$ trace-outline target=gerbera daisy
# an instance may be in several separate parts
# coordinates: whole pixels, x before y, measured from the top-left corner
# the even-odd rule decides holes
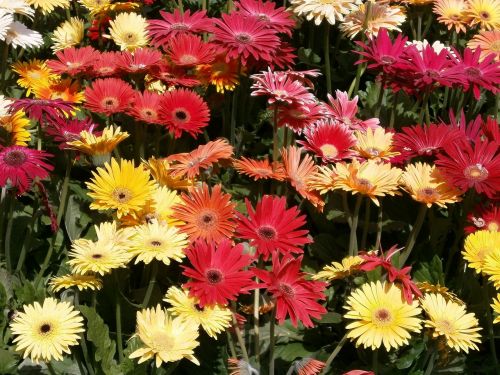
[[[84,21],[77,17],[72,17],[60,25],[53,33],[52,40],[53,44],[51,48],[55,51],[62,50],[80,44],[83,39],[84,35]]]
[[[20,146],[11,146],[0,148],[0,186],[4,187],[8,186],[17,189],[17,194],[21,195],[27,190],[30,184],[35,178],[43,179],[49,176],[49,171],[53,171],[53,166],[46,163],[45,159],[53,155],[44,151],[31,149]]]
[[[36,99],[60,99],[66,102],[75,103],[81,103],[84,99],[84,95],[81,89],[79,81],[73,81],[70,77],[65,79],[58,80],[50,82],[50,86],[39,86],[35,84],[32,91]]]
[[[0,0],[0,9],[10,14],[14,13],[23,15],[31,19],[33,18],[35,12],[33,8],[30,7],[28,3],[24,0]]]
[[[10,325],[12,333],[15,336],[13,341],[16,345],[16,350],[23,352],[23,359],[28,357],[37,364],[40,360],[47,362],[53,359],[59,361],[63,361],[63,353],[71,354],[69,347],[77,345],[80,338],[80,333],[85,331],[83,324],[83,318],[78,311],[68,302],[59,302],[55,299],[50,297],[44,299],[43,303],[35,302],[30,305],[23,305],[23,312],[18,312]]]
[[[259,373],[258,372],[258,370],[253,367],[249,363],[242,359],[234,358],[228,358],[228,365],[229,375],[253,374]]]
[[[431,293],[435,293],[439,294],[447,301],[452,301],[463,306],[464,302],[458,298],[456,294],[450,291],[447,287],[443,286],[438,283],[434,285],[428,282],[418,282],[416,284],[419,289],[423,294],[423,295]]]
[[[0,40],[5,40],[8,31],[10,26],[14,20],[13,14],[12,14],[4,9],[0,9]]]
[[[52,12],[57,8],[59,7],[65,9],[70,7],[70,0],[25,0],[28,4],[32,6],[36,9],[40,8],[42,12],[43,15],[48,14]]]
[[[364,131],[356,131],[355,134],[357,140],[355,148],[360,157],[367,159],[382,160],[388,160],[393,157],[399,155],[399,152],[392,151],[393,149],[393,139],[394,133],[386,130],[382,127],[378,127],[374,129],[368,128]]]
[[[362,2],[359,0],[332,0],[327,2],[320,0],[293,0],[290,2],[292,11],[299,16],[305,16],[307,20],[314,20],[315,25],[320,25],[325,18],[328,23],[334,25],[338,21],[344,21],[344,16],[357,9],[357,5]]]
[[[478,24],[482,29],[491,30],[495,30],[500,28],[500,0],[467,0],[467,14],[470,18],[471,26]]]
[[[7,45],[11,45],[15,48],[20,47],[24,49],[27,49],[39,47],[43,44],[43,39],[41,34],[37,31],[32,30],[28,28],[22,23],[17,21],[13,21],[9,26],[6,33],[4,40]]]
[[[497,315],[494,320],[493,323],[496,324],[496,323],[500,323],[500,293],[498,293],[496,299],[495,298],[491,301],[493,302],[490,306],[492,307],[494,311]]]
[[[115,113],[124,112],[129,106],[134,95],[134,90],[129,84],[122,80],[117,78],[104,78],[93,81],[92,85],[86,88],[85,93],[86,102],[84,106],[94,112],[104,114],[108,116]]]
[[[173,316],[177,316],[188,322],[202,327],[205,332],[211,337],[216,339],[218,334],[222,332],[231,325],[232,317],[232,313],[229,308],[219,305],[215,305],[200,307],[198,298],[190,296],[188,291],[187,291],[174,286],[169,288],[163,300],[173,306],[167,309]]]
[[[173,207],[174,212],[173,216],[186,224],[180,226],[181,231],[188,234],[191,241],[202,239],[208,242],[220,242],[227,238],[230,238],[236,226],[234,219],[234,211],[235,203],[231,203],[231,195],[223,193],[220,185],[215,185],[210,193],[208,185],[204,184],[201,187],[191,190],[189,195],[182,193],[181,198],[184,203]]]
[[[242,156],[239,160],[233,160],[233,167],[240,173],[248,176],[255,180],[264,179],[273,179],[281,182],[285,178],[283,166],[280,162],[272,162],[271,164],[267,158],[262,160],[250,159]]]
[[[233,91],[238,84],[241,71],[240,65],[238,59],[233,59],[226,61],[224,54],[215,55],[214,61],[208,65],[201,65],[197,66],[197,75],[201,81],[214,85],[218,93],[223,93],[226,91]]]
[[[159,94],[149,91],[140,92],[136,91],[132,100],[133,105],[129,106],[128,113],[132,116],[137,120],[142,121],[146,123],[158,124],[162,124],[162,121],[160,119],[160,107],[163,96]]]
[[[420,301],[423,309],[427,314],[429,319],[425,320],[425,326],[433,330],[432,335],[435,339],[440,336],[444,336],[447,346],[457,351],[462,350],[467,353],[472,349],[479,350],[476,344],[481,342],[479,332],[481,328],[478,321],[475,317],[474,313],[467,313],[464,306],[451,301],[447,301],[439,294],[426,294]]]
[[[65,119],[57,118],[49,123],[49,125],[44,129],[46,134],[52,137],[53,141],[59,143],[59,148],[62,149],[68,148],[68,142],[79,140],[81,132],[86,131],[90,133],[94,132],[97,125],[90,118],[78,119]]]
[[[27,89],[27,95],[30,95],[31,90],[36,86],[50,86],[51,81],[57,78],[57,77],[50,68],[47,67],[46,61],[35,59],[24,62],[18,61],[12,65],[12,70],[19,75],[19,79],[17,80],[17,84],[22,87]]]
[[[154,49],[146,48],[138,48],[131,52],[127,51],[123,51],[115,56],[115,62],[118,68],[126,72],[131,73],[135,73],[144,72],[150,69],[154,65],[160,62],[162,55],[160,51]]]
[[[198,298],[200,306],[219,304],[224,306],[231,300],[236,300],[239,294],[247,294],[249,290],[253,287],[252,272],[244,269],[249,266],[252,261],[250,255],[243,253],[243,245],[239,244],[233,247],[231,243],[227,238],[218,243],[211,242],[207,243],[202,240],[196,241],[191,247],[186,250],[186,254],[192,266],[182,266],[184,270],[183,275],[191,279],[183,286],[189,289],[189,295]]]
[[[311,175],[308,181],[310,188],[315,190],[319,192],[319,194],[324,194],[330,191],[334,191],[334,185],[336,177],[335,169],[333,165],[327,165],[323,166],[319,166],[316,172]]]
[[[69,118],[74,112],[74,103],[68,102],[61,99],[31,99],[28,98],[24,99],[17,99],[9,106],[12,112],[23,110],[26,115],[31,119],[42,123],[46,121],[49,122],[56,120],[58,118]]]
[[[186,190],[194,185],[193,179],[187,179],[182,176],[177,176],[172,174],[172,170],[171,165],[165,158],[161,159],[157,159],[152,156],[148,161],[144,163],[145,170],[149,170],[154,180],[161,186],[165,186],[171,189]]]
[[[434,2],[433,12],[438,15],[437,20],[447,26],[448,30],[454,29],[456,33],[462,32],[465,33],[467,24],[470,20],[466,13],[468,7],[466,1],[467,0],[436,0],[435,4]]]
[[[445,145],[444,150],[447,154],[439,154],[436,163],[443,175],[451,185],[458,187],[463,191],[473,188],[479,193],[483,193],[492,198],[500,188],[500,156],[498,153],[498,145],[494,142],[482,141],[478,140],[473,146],[467,142],[456,143]]]
[[[129,137],[129,133],[125,132],[122,132],[120,127],[115,128],[113,127],[107,127],[99,134],[95,134],[86,130],[82,131],[78,139],[67,143],[68,146],[92,157],[93,163],[96,166],[101,166],[110,161],[111,157],[111,152],[116,148],[118,144]]]
[[[500,30],[492,30],[490,31],[482,30],[467,42],[467,48],[475,49],[480,48],[481,52],[480,59],[482,60],[490,54],[495,54],[495,60],[498,61],[500,60]]]
[[[61,74],[66,73],[72,76],[86,71],[91,67],[99,55],[98,51],[88,45],[87,47],[77,48],[71,47],[55,53],[58,60],[49,60],[47,63],[48,67],[52,69],[56,73]]]
[[[378,197],[388,195],[392,196],[398,194],[397,190],[402,172],[399,168],[393,168],[389,163],[380,163],[375,160],[370,160],[360,163],[355,159],[349,164],[342,162],[336,164],[335,168],[336,178],[334,184],[334,189],[339,189],[357,194],[367,195],[378,207],[379,204]]]
[[[210,112],[208,106],[201,96],[190,90],[181,88],[166,92],[161,103],[161,120],[174,135],[175,138],[179,138],[183,132],[187,132],[193,137],[202,132],[202,128],[207,127],[210,117]]]
[[[249,59],[251,58],[256,61],[262,60],[266,62],[272,61],[274,52],[279,46],[279,39],[274,30],[267,28],[266,23],[237,13],[227,14],[222,13],[221,19],[214,19],[215,27],[213,31],[214,35],[213,41],[221,45],[227,52],[226,57],[226,61],[233,59],[240,59],[242,65],[246,66]]]
[[[333,262],[329,265],[323,267],[322,270],[312,276],[312,280],[323,280],[330,281],[339,279],[343,279],[359,272],[360,272],[360,265],[364,263],[364,259],[359,256],[347,256],[340,261],[342,262]]]
[[[105,210],[113,209],[118,211],[116,213],[119,219],[124,215],[138,211],[142,208],[151,197],[153,191],[154,183],[150,179],[149,172],[144,170],[142,167],[135,168],[132,161],[122,159],[118,163],[113,157],[110,163],[105,163],[104,168],[101,167],[97,168],[97,172],[92,171],[93,177],[86,185],[90,191],[88,194],[94,201],[90,204],[90,209]]]
[[[92,72],[95,76],[100,77],[108,77],[113,75],[117,73],[118,69],[116,62],[117,58],[121,55],[119,52],[111,51],[106,51],[99,54],[93,62],[92,67]]]
[[[461,191],[449,185],[442,177],[436,167],[425,163],[416,162],[418,163],[407,165],[404,172],[401,177],[403,187],[411,196],[416,201],[425,204],[430,207],[434,204],[444,208],[448,204],[460,201]]]
[[[500,206],[491,205],[486,207],[480,207],[473,212],[468,215],[467,218],[470,225],[464,228],[464,232],[468,234],[473,233],[480,230],[500,231]]]
[[[190,179],[197,176],[205,169],[212,167],[215,163],[222,162],[231,158],[233,154],[233,148],[226,139],[216,139],[218,140],[208,142],[207,144],[198,146],[196,149],[188,153],[182,153],[170,155],[167,159],[170,162],[175,162],[170,167],[171,173],[173,177],[183,177],[185,176]]]
[[[346,15],[345,20],[340,24],[340,29],[348,38],[352,39],[361,32],[364,32],[368,37],[377,36],[381,28],[391,31],[395,30],[400,31],[402,30],[398,27],[406,20],[406,16],[403,10],[400,6],[394,6],[369,0],[371,3],[366,2],[362,4],[355,10]]]
[[[417,316],[421,311],[416,300],[410,305],[402,298],[401,290],[393,284],[382,283],[378,281],[364,284],[353,292],[348,298],[345,307],[348,311],[343,318],[356,320],[347,325],[348,337],[356,341],[356,346],[362,345],[366,348],[377,349],[383,344],[388,351],[392,348],[396,349],[409,343],[411,332],[421,332],[421,321]]]
[[[137,328],[134,336],[138,336],[142,343],[141,347],[130,354],[128,358],[139,358],[138,363],[144,362],[153,358],[158,369],[163,363],[176,362],[185,358],[199,366],[199,362],[194,356],[194,349],[200,344],[197,340],[199,335],[198,330],[198,325],[190,321],[186,321],[179,317],[172,318],[169,313],[158,305],[156,308],[142,310],[137,312],[136,324]]]
[[[188,34],[181,34],[175,38],[171,39],[169,43],[166,55],[173,63],[179,66],[191,67],[202,64],[209,64],[214,60],[216,51],[213,45],[203,42],[200,36]]]
[[[278,106],[278,126],[286,126],[294,132],[300,134],[303,130],[308,128],[325,117],[323,107],[320,103],[314,102],[310,102],[303,104],[293,103],[292,105]]]
[[[9,135],[8,144],[20,146],[27,146],[29,141],[31,140],[31,133],[27,130],[30,125],[30,121],[21,110],[16,112],[6,116],[0,117],[0,128],[6,131]]]
[[[142,262],[149,264],[155,259],[169,265],[172,259],[180,263],[185,256],[184,251],[188,244],[187,235],[179,232],[176,227],[171,227],[165,224],[160,223],[156,220],[151,220],[153,221],[133,227],[134,233],[128,244],[128,250],[133,258],[135,256],[135,264]]]
[[[321,373],[325,366],[324,362],[311,358],[302,358],[304,359],[294,361],[291,366],[289,372],[291,368],[297,375],[316,375]]]
[[[489,279],[494,285],[496,289],[500,289],[500,253],[497,248],[497,251],[493,251],[488,254],[484,259],[484,264],[482,268],[483,274],[487,275]]]
[[[273,252],[272,257],[272,268],[271,272],[260,269],[253,270],[257,277],[264,282],[259,286],[266,287],[268,293],[272,294],[276,301],[276,318],[281,325],[289,315],[293,327],[297,327],[299,320],[306,327],[313,327],[314,325],[311,318],[319,319],[328,311],[316,301],[326,299],[324,292],[327,283],[319,281],[311,281],[305,280],[304,275],[300,270],[302,260],[302,256],[295,258],[290,254],[286,254],[281,260],[278,252]]]
[[[292,29],[295,25],[295,21],[290,13],[283,7],[276,7],[275,3],[271,1],[247,0],[240,0],[234,3],[237,12],[254,18],[266,23],[267,27],[274,30],[278,33],[283,33],[291,36]]]
[[[289,146],[288,148],[284,148],[280,151],[283,161],[286,178],[297,191],[300,194],[308,199],[307,197],[310,192],[308,183],[312,175],[316,172],[318,168],[315,164],[311,156],[305,153],[303,160],[301,157],[301,149],[295,146]]]
[[[131,228],[118,228],[118,224],[115,220],[110,222],[104,222],[94,226],[98,242],[111,242],[117,246],[128,246],[129,240],[133,233],[132,232]]]
[[[122,50],[126,50],[133,51],[138,48],[147,46],[149,41],[147,33],[147,20],[142,16],[136,13],[119,13],[114,19],[110,21],[110,28],[109,30],[111,38]]]
[[[153,46],[158,47],[166,45],[179,34],[210,32],[212,29],[213,21],[206,16],[206,11],[204,10],[191,13],[189,9],[182,13],[176,8],[173,13],[168,13],[164,11],[160,11],[161,20],[148,20],[148,31],[151,38]]]
[[[360,130],[364,131],[368,128],[376,129],[379,124],[379,119],[375,118],[364,120],[362,120],[356,117],[358,110],[358,96],[355,96],[351,101],[347,92],[343,92],[339,90],[335,90],[335,98],[329,94],[327,94],[329,103],[324,103],[323,108],[322,108],[326,116],[343,124],[353,130]]]
[[[69,289],[75,287],[80,291],[88,289],[91,290],[99,290],[103,287],[102,280],[93,275],[66,274],[68,275],[65,275],[51,278],[49,282],[50,288],[53,292],[57,292],[64,289]]]
[[[483,272],[485,259],[488,255],[497,251],[500,247],[500,232],[484,230],[480,230],[467,236],[464,243],[464,249],[462,252],[463,257],[468,263],[468,267],[475,269],[477,273]]]
[[[247,198],[245,201],[248,215],[248,218],[241,213],[237,213],[239,223],[237,230],[238,237],[243,239],[250,240],[250,245],[256,247],[256,257],[262,256],[266,261],[273,252],[278,251],[284,254],[291,253],[301,253],[304,251],[299,247],[312,242],[308,235],[308,229],[299,229],[305,225],[305,216],[300,214],[300,212],[296,206],[286,209],[286,197],[281,197],[264,195],[254,210]]]

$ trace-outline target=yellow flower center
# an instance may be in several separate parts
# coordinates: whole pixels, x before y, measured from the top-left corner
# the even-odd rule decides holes
[[[388,309],[384,308],[378,308],[373,312],[372,319],[374,324],[378,326],[386,326],[392,323],[393,319],[391,312]]]
[[[500,51],[500,40],[496,40],[498,41],[494,41],[489,47],[489,50],[493,51],[491,52],[499,53]]]
[[[477,164],[471,165],[467,167],[464,171],[464,176],[473,181],[474,182],[479,182],[484,180],[488,177],[489,173],[487,169],[482,165],[482,164],[478,163]]]
[[[197,64],[199,60],[198,59],[196,56],[188,54],[184,54],[186,55],[182,55],[180,59],[178,60],[182,63],[180,64],[188,65],[192,65]]]
[[[443,320],[436,321],[436,328],[441,332],[446,335],[453,334],[455,331],[453,324],[449,321],[445,319]]]
[[[436,189],[430,187],[427,187],[420,189],[417,194],[417,200],[423,202],[427,203],[431,203],[436,201],[438,200],[440,195],[439,194],[436,190]]]
[[[129,201],[131,199],[132,195],[131,191],[129,190],[130,189],[117,187],[113,190],[112,195],[113,198],[120,203],[125,203]]]
[[[325,144],[321,146],[320,149],[323,155],[330,158],[336,157],[338,154],[338,150],[334,145],[330,144]]]
[[[499,229],[499,223],[495,222],[490,222],[492,223],[489,223],[487,228],[488,228],[489,231],[498,231]]]
[[[364,178],[360,178],[356,180],[356,187],[358,191],[365,194],[369,192],[373,189],[373,184],[367,179]]]
[[[152,344],[153,349],[157,352],[169,352],[176,347],[175,337],[159,330],[156,330],[152,332],[150,337],[153,345]]]

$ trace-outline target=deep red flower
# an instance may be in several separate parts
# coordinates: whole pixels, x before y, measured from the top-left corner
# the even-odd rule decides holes
[[[161,61],[162,55],[158,50],[146,48],[138,48],[132,53],[128,51],[124,51],[116,55],[116,63],[118,68],[126,72],[133,73],[145,72],[152,66]]]
[[[67,142],[71,142],[80,139],[80,134],[83,130],[91,133],[95,133],[94,131],[97,126],[90,118],[80,119],[75,118],[71,119],[59,118],[50,122],[48,126],[44,129],[46,134],[52,137],[53,141],[59,144],[59,149],[64,149],[68,148]]]
[[[500,163],[499,144],[494,142],[476,140],[473,147],[470,143],[465,142],[448,144],[444,148],[444,154],[439,154],[435,163],[439,166],[443,176],[450,184],[457,187],[463,191],[473,188],[479,193],[484,193],[491,199],[500,189]]]
[[[200,81],[194,76],[188,75],[184,67],[176,66],[165,61],[161,61],[161,62],[153,66],[150,70],[151,76],[162,81],[164,83],[169,86],[178,86],[193,87],[199,85]]]
[[[362,120],[356,117],[358,110],[358,96],[356,96],[351,100],[350,100],[347,92],[343,92],[339,90],[335,90],[335,98],[329,94],[327,94],[329,104],[325,103],[323,108],[326,116],[340,122],[354,130],[366,130],[368,127],[374,129],[378,127],[379,123],[379,119],[375,118],[364,120]]]
[[[279,69],[292,68],[295,64],[295,60],[298,56],[295,54],[296,48],[288,43],[280,40],[280,45],[275,51],[273,58],[270,62],[265,62],[267,63],[262,62],[263,67],[259,69],[261,69],[266,67],[270,67],[274,69],[279,68]]]
[[[184,131],[194,137],[203,131],[201,129],[207,126],[210,118],[210,112],[206,103],[199,95],[192,91],[183,88],[165,92],[161,105],[161,120],[174,135],[175,138],[179,138]]]
[[[93,19],[91,25],[88,30],[87,34],[90,40],[96,41],[100,39],[103,39],[103,34],[105,33],[109,26],[111,19],[109,16],[105,15],[100,15]]]
[[[478,206],[472,213],[468,214],[467,219],[469,225],[464,228],[464,232],[467,234],[473,233],[480,230],[500,231],[500,206],[491,204],[485,207]]]
[[[154,92],[149,91],[139,92],[136,91],[132,100],[133,104],[128,109],[128,113],[135,118],[140,121],[148,123],[157,124],[162,124],[160,117],[160,109],[161,103],[163,96]]]
[[[291,36],[292,29],[295,25],[295,22],[290,13],[283,7],[276,7],[275,3],[271,1],[249,0],[240,0],[234,3],[236,11],[244,15],[252,17],[266,24],[266,27],[274,30],[278,33],[283,33]]]
[[[151,44],[156,47],[167,45],[171,39],[176,37],[178,34],[191,33],[211,32],[213,27],[213,21],[206,16],[206,11],[195,11],[191,16],[191,11],[187,10],[181,14],[179,10],[175,9],[173,13],[168,13],[164,11],[160,11],[160,16],[164,19],[160,20],[148,20],[148,30],[149,34],[152,39]]]
[[[498,120],[493,117],[487,117],[485,121],[481,124],[481,128],[483,133],[487,138],[488,140],[493,141],[497,143],[500,143],[500,125],[498,122]]]
[[[12,113],[22,110],[31,119],[40,122],[43,120],[50,121],[59,118],[68,118],[74,110],[74,103],[62,100],[63,99],[36,99],[27,98],[23,99],[17,99],[9,106]]]
[[[106,51],[99,54],[99,55],[93,63],[92,68],[93,76],[100,77],[108,77],[116,74],[118,69],[117,64],[117,57],[121,54],[118,52],[110,51]]]
[[[211,45],[202,41],[201,37],[195,35],[185,34],[184,35],[180,35],[170,41],[167,51],[167,55],[174,64],[181,66],[193,66],[203,64],[209,64],[214,60],[216,52],[214,46]]]
[[[254,283],[252,279],[253,273],[244,269],[251,264],[252,260],[250,256],[243,253],[243,246],[239,244],[233,247],[230,241],[226,239],[218,244],[201,241],[196,241],[191,247],[186,250],[186,255],[192,266],[182,266],[183,270],[183,275],[192,279],[183,286],[189,289],[190,295],[198,298],[200,307],[217,304],[225,305],[232,300],[236,300],[239,294],[247,294],[250,289],[253,289]]]
[[[85,89],[85,107],[94,112],[109,115],[125,111],[134,95],[134,91],[130,85],[121,79],[115,78],[96,79],[91,85]]]
[[[56,73],[61,74],[66,73],[72,76],[86,71],[92,67],[94,62],[99,57],[99,52],[89,46],[79,48],[71,47],[55,53],[58,60],[51,60],[47,61],[47,66],[52,69]]]
[[[272,258],[272,271],[270,272],[259,269],[253,270],[257,277],[263,281],[262,287],[266,287],[268,292],[276,299],[276,318],[281,325],[288,315],[296,328],[299,320],[306,328],[315,326],[310,317],[320,319],[322,314],[326,314],[326,309],[316,301],[325,299],[324,290],[326,286],[325,282],[305,280],[304,273],[300,272],[302,256],[296,259],[290,254],[285,255],[280,261],[279,252],[274,252]]]
[[[255,211],[247,199],[245,200],[248,214],[248,218],[237,212],[239,223],[237,230],[239,238],[250,240],[250,245],[256,247],[256,257],[261,255],[266,261],[273,252],[280,252],[284,254],[291,253],[304,253],[300,246],[313,242],[308,236],[308,229],[299,229],[305,225],[305,216],[301,215],[297,207],[286,208],[286,198],[268,195],[264,195],[260,202],[258,202]]]
[[[220,19],[215,19],[214,41],[222,46],[227,52],[226,57],[226,61],[240,58],[242,65],[246,66],[249,59],[251,58],[256,61],[262,60],[268,62],[272,61],[274,52],[279,48],[280,41],[274,30],[267,28],[266,23],[237,13],[231,14],[222,14]]]
[[[0,187],[10,186],[17,189],[17,194],[21,195],[27,190],[31,182],[36,178],[44,179],[48,176],[48,172],[53,170],[53,166],[46,163],[45,159],[53,155],[43,151],[20,146],[11,146],[0,148]]]
[[[312,152],[326,163],[333,162],[352,157],[354,153],[351,149],[356,143],[356,139],[350,129],[346,126],[336,121],[328,120],[320,120],[312,126],[304,130],[305,140],[296,142],[300,144],[307,150]]]
[[[404,299],[410,304],[414,303],[413,302],[413,296],[417,297],[421,297],[422,293],[420,290],[412,280],[410,274],[412,267],[408,266],[401,269],[399,269],[392,267],[388,269],[388,278],[391,283],[394,283],[399,286],[402,290]]]
[[[474,119],[467,122],[467,119],[464,111],[462,107],[459,115],[456,117],[452,109],[450,109],[449,114],[450,121],[449,126],[459,131],[462,137],[461,141],[468,142],[473,142],[477,139],[483,136],[482,128],[483,122],[480,114]]]
[[[300,134],[303,130],[307,128],[317,121],[324,117],[323,108],[321,105],[315,102],[309,102],[305,104],[293,103],[292,105],[282,106],[278,106],[278,126],[286,126],[296,133]]]

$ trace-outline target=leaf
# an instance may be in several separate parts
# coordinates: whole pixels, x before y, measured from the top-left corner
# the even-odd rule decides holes
[[[289,363],[293,361],[297,358],[311,357],[315,351],[311,351],[305,348],[303,343],[297,342],[292,342],[294,343],[289,343],[285,345],[281,345],[277,346],[275,351],[276,357],[280,358]]]
[[[317,256],[320,259],[325,262],[329,262],[333,260],[333,248],[332,244],[336,243],[335,242],[335,238],[331,235],[326,233],[322,233],[314,237],[314,242],[308,246],[313,255]]]
[[[122,374],[127,375],[139,375],[147,373],[147,368],[150,363],[149,361],[141,364],[137,364],[137,359],[134,360],[129,358],[129,355],[140,347],[140,341],[137,337],[133,337],[129,340],[128,340],[126,348],[124,350],[124,358],[120,365],[120,369]]]
[[[444,275],[443,271],[442,262],[439,256],[435,255],[429,264],[429,262],[424,262],[420,263],[420,268],[415,272],[413,276],[415,280],[421,282],[425,281],[429,282],[433,284],[437,284],[444,285]]]
[[[69,237],[72,242],[80,237],[83,230],[89,224],[90,220],[83,212],[80,205],[75,197],[76,196],[70,196],[68,200],[66,211],[64,218],[65,227]]]
[[[414,362],[421,354],[425,350],[425,345],[423,341],[413,344],[406,352],[399,356],[399,357],[396,361],[396,367],[399,369],[407,369],[411,367]]]
[[[311,65],[316,65],[320,63],[321,61],[321,57],[313,52],[312,49],[308,49],[301,46],[298,50],[298,57],[301,62]]]
[[[110,339],[109,334],[109,329],[108,327],[94,309],[86,306],[80,306],[80,310],[87,320],[87,339],[92,342],[95,349],[95,360],[100,363],[102,371],[106,374],[114,375],[120,373],[119,367],[114,359],[114,355],[116,351],[116,347],[115,342]]]
[[[341,314],[334,312],[326,312],[328,313],[324,314],[318,322],[320,324],[336,324],[341,322],[342,321],[342,317]]]
[[[4,349],[0,349],[0,374],[12,374],[17,366],[17,359],[15,353],[9,351]]]

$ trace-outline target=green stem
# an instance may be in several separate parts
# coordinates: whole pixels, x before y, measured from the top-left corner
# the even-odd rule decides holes
[[[418,12],[417,19],[417,40],[420,41],[422,40],[422,13],[420,12]]]
[[[146,308],[148,305],[155,285],[158,271],[158,263],[155,261],[153,261],[151,266],[151,270],[150,279],[148,285],[142,304],[142,308]]]
[[[33,206],[33,213],[30,222],[26,231],[25,237],[22,248],[20,253],[15,271],[15,273],[19,273],[24,263],[28,249],[30,250],[33,239],[34,226],[41,213],[38,209],[38,201],[36,199]]]
[[[183,5],[183,4],[182,0],[178,0],[178,8],[181,14],[184,12]]]
[[[375,118],[379,118],[383,103],[385,97],[386,91],[384,87],[384,83],[385,82],[381,81],[377,84],[379,85],[378,96],[376,105],[374,113]]]
[[[120,293],[115,293],[115,311],[116,333],[116,339],[117,347],[119,362],[123,362],[123,342],[122,333],[121,310]],[[115,273],[116,283],[116,287],[119,288],[119,284]]]
[[[495,342],[494,330],[493,325],[493,320],[490,308],[490,303],[489,288],[488,279],[483,275],[483,285],[482,285],[484,296],[483,301],[486,311],[487,317],[489,345],[492,356],[495,366],[496,374],[499,375],[500,373],[500,369],[497,354]]]
[[[234,311],[232,314],[233,328],[235,332],[244,360],[249,363],[250,362],[247,350],[246,349],[245,343],[240,329],[239,328],[235,315]],[[236,305],[237,304],[233,303],[233,310],[236,311]]]
[[[360,193],[356,199],[354,211],[352,215],[351,222],[352,223],[350,232],[349,247],[349,255],[352,256],[357,255],[358,251],[357,238],[357,229],[360,209],[363,197]]]
[[[351,97],[352,95],[356,95],[359,89],[361,77],[366,69],[366,65],[367,64],[363,63],[357,65],[356,75],[349,88],[348,92],[348,96]]]
[[[498,120],[499,119],[500,103],[500,94],[496,94],[495,99],[494,113],[493,114],[494,118]]]
[[[378,369],[378,349],[374,349],[372,353],[372,371],[373,371],[375,375],[379,372]]]
[[[237,146],[236,145],[236,119],[237,103],[239,90],[237,86],[233,91],[232,96],[231,114],[230,129],[230,142],[233,147]]]
[[[135,162],[138,166],[145,157],[145,138],[146,130],[145,128],[146,124],[139,123],[135,123],[133,124],[135,131],[135,136],[136,146],[134,152],[135,150]]]
[[[275,103],[275,105],[273,113],[273,161],[277,162],[279,158],[279,154],[278,133],[278,107]]]
[[[48,370],[51,375],[57,375],[57,374],[54,369],[51,363],[49,362],[45,362],[46,365]]]
[[[394,125],[396,116],[397,107],[399,100],[400,91],[395,92],[397,93],[393,93],[393,104],[391,110],[389,124],[389,129],[394,129]]]
[[[364,250],[366,247],[367,238],[368,232],[368,228],[370,223],[371,199],[367,197],[365,200],[365,214],[363,228],[361,243],[361,244],[360,248]]]
[[[8,215],[8,201],[6,198],[7,187],[3,187],[1,188],[0,197],[0,251],[3,251],[4,247],[4,239],[5,241],[4,232],[4,224],[6,219],[6,215]]]
[[[340,351],[347,341],[348,337],[347,338],[348,333],[346,333],[339,342],[330,355],[325,363],[324,369],[323,370],[321,374],[327,374],[331,364]]]
[[[430,358],[425,371],[424,375],[431,375],[433,371],[435,362],[436,354],[437,354],[435,350],[433,350],[432,355],[431,353]]]
[[[418,124],[421,125],[423,124],[424,116],[425,115],[427,110],[430,93],[429,91],[426,91],[423,96],[421,110],[420,109]]]
[[[233,339],[230,334],[229,330],[226,330],[226,334],[228,343],[230,350],[232,359],[233,358],[237,358],[237,356]]]
[[[172,363],[169,366],[165,372],[165,375],[170,375],[174,373],[174,372],[177,368],[180,362],[180,359],[179,361]]]
[[[400,269],[404,265],[408,258],[415,244],[425,218],[427,211],[427,204],[421,204],[418,212],[417,217],[411,232],[404,249],[401,254],[399,258],[399,263]]]
[[[377,230],[376,234],[375,249],[380,251],[381,247],[381,241],[383,225],[383,211],[382,202],[380,199],[379,201],[378,213],[377,218]]]
[[[271,316],[269,331],[270,335],[269,352],[269,375],[274,375],[275,369],[275,361],[274,357],[275,345],[275,332],[276,308],[276,304],[273,308]]]
[[[87,371],[89,372],[89,375],[95,375],[94,369],[88,355],[88,350],[84,333],[80,333],[80,344],[85,363]],[[78,288],[74,288],[74,304],[77,310],[78,308],[79,310],[79,292]]]
[[[4,247],[6,266],[7,270],[10,274],[12,268],[11,259],[11,237],[13,225],[13,209],[15,201],[13,197],[8,203],[8,210],[6,210],[8,219],[6,231],[5,236],[5,247]]]
[[[332,94],[331,70],[330,59],[330,44],[329,40],[330,30],[330,24],[329,22],[325,22],[324,43],[324,50],[325,72],[325,76],[327,91],[330,94]]]
[[[348,224],[351,229],[352,227],[352,215],[349,206],[347,196],[347,192],[343,191],[341,192],[342,198],[342,202],[344,214],[346,215],[347,221]]]

